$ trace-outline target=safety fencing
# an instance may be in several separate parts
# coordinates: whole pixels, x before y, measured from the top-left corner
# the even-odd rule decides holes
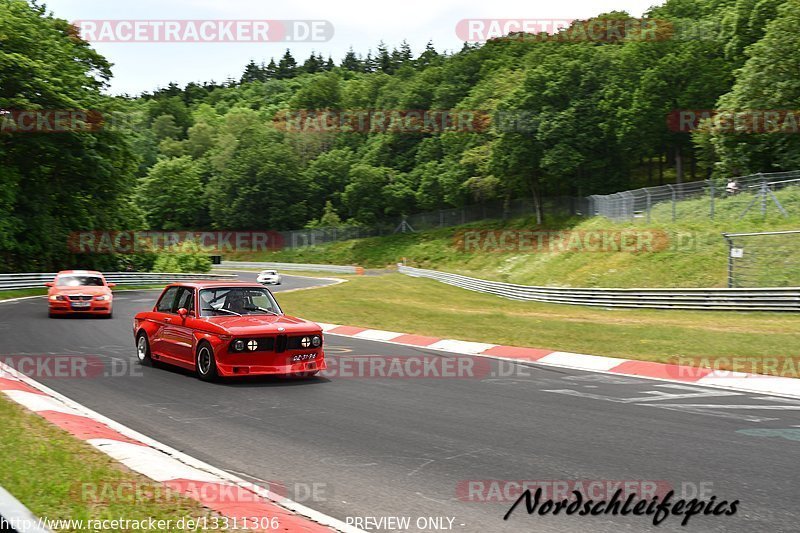
[[[665,289],[637,288],[628,289],[539,287],[484,280],[444,272],[400,266],[399,272],[413,277],[428,278],[468,290],[490,294],[514,300],[531,301],[601,307],[715,310],[746,311],[800,311],[800,287],[774,288],[669,288]]]
[[[103,274],[108,282],[120,285],[160,285],[180,281],[203,280],[229,280],[236,279],[236,275],[206,274],[180,273],[153,273],[131,272],[109,272]],[[56,273],[18,273],[14,274],[0,274],[0,290],[36,288],[42,288],[46,282],[54,281]]]
[[[286,263],[264,262],[250,262],[228,261],[223,261],[218,265],[213,265],[215,269],[227,270],[246,269],[257,269],[262,270],[267,269],[297,271],[311,271],[332,272],[346,274],[363,274],[364,269],[356,266],[315,264]]]
[[[788,217],[786,210],[774,193],[785,188],[800,186],[800,170],[787,172],[763,173],[733,178],[727,183],[713,180],[698,181],[649,187],[606,195],[594,195],[589,197],[588,216],[603,216],[616,222],[637,221],[648,223],[658,221],[675,221],[684,217],[696,217],[699,210],[706,213],[709,219],[721,219],[719,209],[725,201],[725,218],[741,219],[749,213],[759,213],[764,217],[770,209]],[[681,202],[701,199],[701,203],[685,204]]]

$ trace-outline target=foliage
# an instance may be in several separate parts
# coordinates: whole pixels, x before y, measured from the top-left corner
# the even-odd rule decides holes
[[[193,242],[187,241],[182,244],[178,250],[160,253],[157,256],[152,268],[152,272],[177,273],[191,272],[194,273],[205,273],[211,270],[212,262],[209,256],[201,251]]]
[[[65,246],[70,232],[87,229],[167,229],[290,230],[337,219],[346,225],[396,222],[400,215],[515,197],[580,196],[719,174],[791,169],[800,166],[796,136],[715,131],[691,134],[669,130],[666,119],[675,109],[746,108],[790,108],[800,97],[800,75],[787,65],[797,64],[799,9],[795,0],[670,0],[645,14],[662,25],[653,39],[633,34],[601,40],[573,39],[585,22],[577,21],[558,36],[515,34],[446,53],[437,52],[432,42],[416,57],[406,42],[394,48],[382,42],[366,55],[350,49],[338,66],[317,51],[302,61],[287,50],[280,57],[248,61],[238,81],[173,84],[135,98],[110,98],[100,92],[111,76],[110,64],[77,35],[75,29],[31,0],[0,0],[0,109],[89,109],[124,118],[124,126],[54,135],[0,133],[0,269],[48,270],[81,262],[88,266],[121,266],[118,257],[74,257]],[[379,113],[427,112],[429,117],[470,116],[455,128],[445,120],[431,130],[387,131]],[[630,15],[614,11],[596,17],[622,26]]]

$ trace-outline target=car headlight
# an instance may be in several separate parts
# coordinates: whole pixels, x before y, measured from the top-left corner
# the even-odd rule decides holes
[[[97,301],[105,301],[110,300],[110,297],[106,295],[102,295],[100,296],[96,296],[95,299]]]
[[[243,351],[245,347],[245,344],[243,340],[239,339],[240,340],[236,340],[233,344],[233,347],[235,351]]]
[[[317,348],[321,346],[322,344],[322,337],[318,335],[315,335],[312,339],[312,343],[313,347]]]
[[[60,295],[53,295],[48,298],[52,301],[63,301],[65,300],[64,296]]]

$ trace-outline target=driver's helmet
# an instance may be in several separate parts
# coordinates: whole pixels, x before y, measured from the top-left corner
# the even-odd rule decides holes
[[[229,293],[226,299],[226,303],[225,307],[229,310],[238,313],[242,314],[246,311],[245,307],[246,307],[248,303],[245,295],[242,291],[238,290],[234,290]]]

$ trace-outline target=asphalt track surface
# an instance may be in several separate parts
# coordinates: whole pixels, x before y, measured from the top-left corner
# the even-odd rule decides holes
[[[208,384],[181,370],[138,366],[130,323],[134,313],[153,307],[156,291],[133,291],[115,294],[114,319],[48,319],[45,300],[38,298],[0,304],[0,336],[3,356],[94,357],[105,370],[94,377],[32,377],[81,404],[179,450],[255,482],[285,487],[289,497],[343,521],[356,518],[409,517],[411,527],[374,527],[373,522],[360,524],[373,531],[434,531],[438,528],[416,521],[423,516],[454,519],[450,530],[469,532],[516,531],[557,532],[586,531],[615,532],[660,531],[798,531],[798,481],[800,477],[800,401],[634,378],[472,358],[475,371],[446,378],[425,378],[336,375],[308,380],[250,379]],[[470,480],[591,481],[648,480],[677,490],[677,496],[741,500],[735,516],[693,516],[685,528],[672,516],[655,528],[651,516],[529,516],[521,504],[507,521],[502,520],[512,501],[486,503],[464,489]],[[339,363],[359,355],[408,357],[440,362],[465,356],[330,335],[326,337],[327,357]],[[277,291],[330,283],[288,276]]]

